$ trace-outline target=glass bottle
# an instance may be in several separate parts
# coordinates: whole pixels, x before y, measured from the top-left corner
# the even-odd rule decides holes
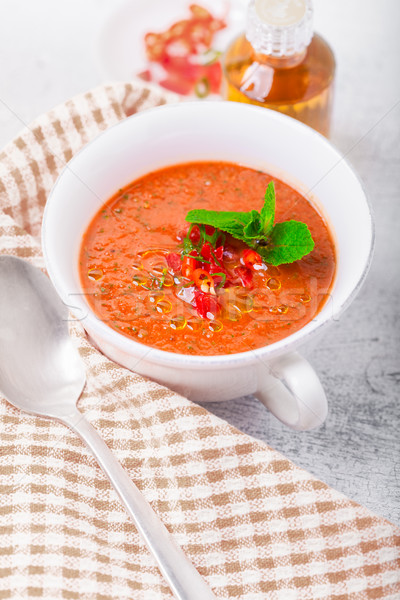
[[[329,133],[333,94],[333,84],[335,69],[335,60],[332,51],[328,45],[319,35],[313,34],[313,13],[312,0],[251,0],[248,7],[246,32],[234,40],[227,50],[222,61],[224,72],[223,97],[228,100],[253,104],[276,110],[302,121],[327,137]]]

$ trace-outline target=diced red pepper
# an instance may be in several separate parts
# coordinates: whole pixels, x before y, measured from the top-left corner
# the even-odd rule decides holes
[[[227,274],[227,273],[226,269],[222,266],[219,265],[213,261],[212,260],[210,265],[206,265],[210,268],[208,270],[210,274],[218,273],[222,273],[220,272]]]
[[[166,255],[166,261],[169,268],[174,273],[176,273],[180,271],[182,266],[181,256],[177,253],[175,253],[171,252]]]
[[[261,256],[254,250],[250,249],[246,249],[243,253],[242,258],[244,265],[248,268],[253,269],[255,264],[256,265],[261,265],[263,261],[262,260]]]
[[[185,256],[183,259],[182,264],[182,275],[187,278],[190,279],[192,278],[194,270],[196,269],[198,265],[198,261],[194,258],[192,257],[198,256],[197,250],[193,250],[190,254],[189,256]]]
[[[241,266],[235,268],[234,271],[239,277],[241,281],[243,286],[247,288],[252,288],[253,285],[252,280],[253,276],[252,272],[249,268]]]
[[[220,306],[215,296],[201,292],[195,292],[195,306],[198,313],[202,318],[206,318],[211,320],[219,314],[220,310]]]
[[[200,253],[203,258],[208,261],[210,261],[212,249],[212,246],[208,243],[210,242],[205,242],[202,247]]]
[[[219,261],[222,261],[223,257],[224,249],[223,245],[221,245],[217,247],[214,253],[216,257]]]

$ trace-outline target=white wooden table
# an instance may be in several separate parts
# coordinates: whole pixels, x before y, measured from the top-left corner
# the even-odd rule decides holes
[[[333,487],[392,521],[400,524],[400,276],[400,35],[400,0],[314,0],[316,29],[332,44],[338,64],[332,141],[352,164],[363,181],[375,211],[376,225],[376,251],[371,271],[362,291],[345,315],[327,332],[317,348],[307,348],[307,355],[319,373],[329,398],[330,412],[326,424],[316,432],[294,433],[280,424],[252,396],[221,404],[208,404],[207,408],[244,431],[265,441]],[[4,145],[27,123],[56,104],[101,82],[92,52],[102,19],[115,3],[111,0],[1,0],[0,13],[0,146]],[[353,243],[357,244],[357,231],[355,227]]]

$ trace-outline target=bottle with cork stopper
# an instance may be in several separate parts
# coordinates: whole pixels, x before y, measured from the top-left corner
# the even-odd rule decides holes
[[[325,136],[329,135],[332,106],[335,63],[333,52],[325,41],[319,35],[313,34],[313,11],[312,0],[251,0],[248,7],[246,31],[229,46],[223,58],[224,81],[223,96],[228,100],[253,104],[276,110],[295,118],[314,128]]]

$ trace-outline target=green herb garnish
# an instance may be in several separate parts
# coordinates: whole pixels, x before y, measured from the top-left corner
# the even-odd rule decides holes
[[[200,224],[212,226],[227,233],[244,242],[259,253],[265,262],[275,266],[282,264],[295,262],[311,252],[314,247],[314,242],[307,225],[299,221],[291,220],[275,224],[275,192],[274,183],[270,182],[267,188],[264,199],[264,205],[260,212],[253,210],[246,212],[220,211],[213,211],[202,209],[190,210],[185,219],[192,224]]]

